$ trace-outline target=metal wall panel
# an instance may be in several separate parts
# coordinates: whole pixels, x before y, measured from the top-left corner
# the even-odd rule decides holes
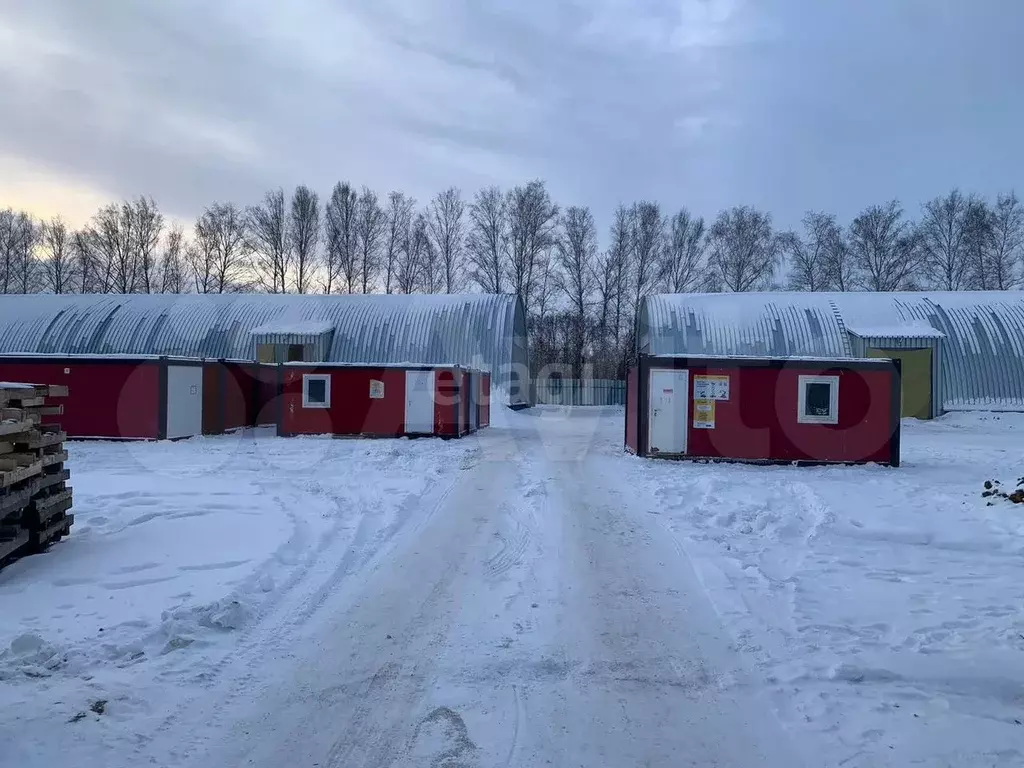
[[[289,323],[328,322],[335,328],[325,358],[329,362],[378,363],[457,364],[493,372],[495,384],[507,390],[513,403],[528,401],[529,369],[525,339],[526,321],[521,302],[514,296],[479,294],[453,295],[316,296],[239,295],[0,295],[0,353],[150,354],[254,360],[255,346],[251,331],[272,322],[286,329]],[[526,384],[516,388],[516,380]]]
[[[669,354],[804,356],[856,357],[847,329],[859,326],[894,326],[924,323],[946,335],[932,359],[936,387],[934,407],[948,410],[993,408],[1024,410],[1024,293],[1017,291],[998,292],[780,293],[655,295],[642,300],[638,328],[638,344],[644,353]]]

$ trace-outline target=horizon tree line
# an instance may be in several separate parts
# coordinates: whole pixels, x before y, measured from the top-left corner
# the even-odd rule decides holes
[[[537,179],[505,190],[489,185],[467,200],[459,189],[451,186],[423,205],[401,191],[391,191],[384,200],[368,187],[339,181],[325,198],[302,184],[287,197],[282,187],[268,191],[258,203],[243,207],[228,201],[207,205],[188,231],[181,223],[169,222],[151,197],[106,204],[81,229],[73,229],[59,216],[40,222],[24,211],[0,210],[0,293],[453,293],[471,290],[519,295],[530,315],[532,355],[537,364],[562,363],[577,371],[589,361],[599,376],[620,376],[631,353],[638,305],[651,292],[741,292],[786,289],[800,291],[1013,290],[1024,284],[1024,207],[1014,193],[1001,194],[993,202],[955,189],[924,204],[915,221],[896,200],[868,207],[843,226],[832,213],[807,211],[797,232],[776,229],[771,214],[745,205],[728,208],[709,222],[684,207],[668,212],[655,200],[619,204],[608,227],[605,248],[593,212],[585,206],[561,207],[552,200],[544,181]]]

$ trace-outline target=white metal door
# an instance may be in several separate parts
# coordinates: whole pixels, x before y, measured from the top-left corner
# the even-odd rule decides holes
[[[406,371],[406,380],[405,432],[413,434],[434,434],[435,382],[435,371]]]
[[[167,368],[167,393],[166,436],[170,439],[194,436],[202,433],[203,373],[202,366],[172,366]]]
[[[687,449],[688,413],[688,370],[679,370],[651,369],[650,375],[648,453],[685,454]]]

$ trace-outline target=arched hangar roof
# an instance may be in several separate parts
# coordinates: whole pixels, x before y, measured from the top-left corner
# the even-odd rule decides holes
[[[650,296],[642,301],[638,321],[638,343],[641,351],[653,354],[751,355],[784,357],[802,355],[833,357],[857,356],[857,338],[887,339],[941,337],[940,390],[946,409],[1000,407],[1024,410],[1024,292],[1014,291],[975,292],[669,294]]]
[[[491,371],[496,383],[510,389],[517,376],[528,380],[526,320],[522,305],[515,296],[483,294],[445,295],[374,295],[334,296],[231,294],[214,295],[10,295],[0,297],[0,353],[134,354],[243,359],[255,359],[255,335],[320,334],[324,339],[324,362],[461,364]]]

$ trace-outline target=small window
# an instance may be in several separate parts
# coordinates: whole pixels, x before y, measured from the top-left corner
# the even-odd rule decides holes
[[[814,424],[838,424],[838,402],[839,376],[799,376],[799,383],[798,422]]]
[[[289,344],[287,350],[287,362],[300,362],[304,360],[304,345],[300,344]]]
[[[330,375],[323,375],[305,374],[303,378],[303,408],[329,408],[331,398]]]

